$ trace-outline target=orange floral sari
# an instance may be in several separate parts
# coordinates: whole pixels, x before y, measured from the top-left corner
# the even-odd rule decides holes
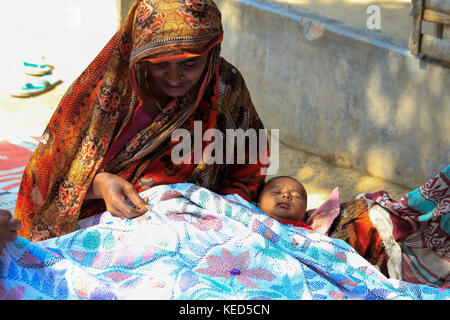
[[[195,121],[202,121],[202,133],[209,129],[217,129],[225,135],[226,129],[263,129],[262,123],[257,115],[244,81],[238,70],[220,57],[220,44],[223,32],[220,12],[212,0],[138,0],[133,5],[122,26],[96,58],[70,87],[59,104],[24,172],[14,215],[23,221],[20,235],[33,241],[38,241],[72,232],[78,219],[106,210],[103,200],[83,200],[96,174],[100,171],[114,173],[133,183],[139,192],[156,185],[184,182],[191,182],[222,194],[236,193],[249,200],[256,200],[258,187],[262,185],[265,177],[261,169],[267,166],[268,152],[254,164],[229,164],[211,163],[202,158],[199,163],[185,164],[174,164],[170,156],[176,143],[170,139],[175,129],[185,129],[193,136]],[[141,61],[158,62],[201,55],[209,52],[209,60],[201,79],[187,94],[171,101],[155,118],[151,124],[133,135],[118,154],[106,163],[102,162],[112,145],[129,130],[142,105],[142,100],[136,89],[136,71]],[[210,142],[202,141],[202,152]]]

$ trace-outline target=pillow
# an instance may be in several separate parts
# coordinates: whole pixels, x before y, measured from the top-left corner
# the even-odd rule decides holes
[[[334,220],[338,215],[340,211],[339,189],[337,186],[331,193],[327,200],[317,209],[312,209],[307,211],[307,217],[306,224],[312,227],[314,231],[327,235],[330,228]]]

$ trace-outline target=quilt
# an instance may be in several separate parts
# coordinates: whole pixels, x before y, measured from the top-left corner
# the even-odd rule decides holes
[[[296,300],[350,299],[413,300],[450,300],[450,289],[417,284],[386,277],[345,242],[305,228],[282,225],[262,212],[255,206],[236,195],[222,196],[192,184],[174,184],[154,187],[142,193],[141,197],[148,197],[152,209],[142,216],[133,220],[114,217],[107,212],[79,221],[77,230],[64,236],[34,243],[19,237],[14,243],[8,243],[0,260],[0,299],[123,299],[246,300],[269,299]]]

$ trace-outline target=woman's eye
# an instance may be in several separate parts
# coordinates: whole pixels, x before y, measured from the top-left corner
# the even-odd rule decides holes
[[[167,66],[167,62],[162,62],[160,63],[153,63],[152,66],[156,68],[163,68]]]
[[[198,61],[194,60],[192,61],[187,61],[182,63],[183,67],[187,68],[191,68],[195,66],[197,62]]]

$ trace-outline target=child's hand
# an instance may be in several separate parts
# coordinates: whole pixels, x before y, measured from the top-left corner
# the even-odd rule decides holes
[[[21,227],[21,221],[13,218],[11,213],[6,210],[0,209],[0,252],[1,254],[6,242],[11,242],[17,240],[17,232]]]

